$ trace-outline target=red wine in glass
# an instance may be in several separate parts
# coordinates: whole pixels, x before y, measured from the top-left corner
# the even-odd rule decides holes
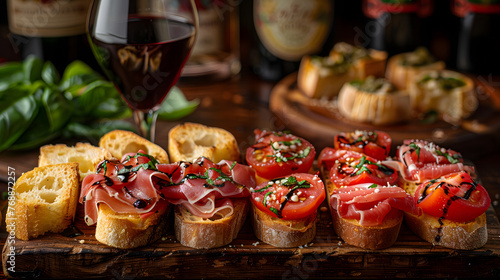
[[[106,74],[113,82],[132,109],[144,111],[158,107],[170,89],[178,81],[183,66],[187,60],[194,34],[194,25],[166,18],[150,17],[132,17],[128,18],[126,42],[122,44],[103,41],[104,36],[100,36],[91,38],[91,43],[100,64]]]
[[[93,52],[98,62],[106,75],[110,79],[134,113],[134,120],[141,135],[154,141],[156,111],[172,87],[178,80],[182,69],[194,44],[198,21],[196,7],[193,0],[94,0],[88,22],[88,37]]]

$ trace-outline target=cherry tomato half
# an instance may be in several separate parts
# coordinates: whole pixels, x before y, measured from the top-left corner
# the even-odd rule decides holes
[[[365,154],[369,156],[378,160],[385,160],[389,154],[391,148],[392,140],[389,135],[385,132],[381,131],[360,131],[358,130],[353,132],[347,133],[341,133],[335,136],[334,141],[334,145],[335,149],[339,149],[350,150]]]
[[[256,170],[257,175],[268,180],[289,175],[293,173],[307,173],[312,166],[316,153],[315,149],[311,143],[301,138],[288,133],[263,131],[257,129],[254,131],[255,135],[255,144],[248,148],[246,152],[246,160],[248,164]]]
[[[415,193],[414,199],[419,207],[426,213],[435,217],[446,219],[458,222],[467,222],[474,219],[486,211],[491,202],[488,192],[480,185],[473,181],[470,175],[465,172],[459,172],[444,176],[439,179],[427,181],[419,185]]]
[[[262,211],[272,216],[288,220],[294,220],[307,217],[314,213],[325,198],[324,184],[318,176],[306,173],[296,173],[289,176],[265,182],[256,187],[252,192],[252,203]]]

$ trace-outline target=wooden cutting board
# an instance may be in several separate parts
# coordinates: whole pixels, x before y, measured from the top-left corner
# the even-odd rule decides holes
[[[70,236],[76,231],[70,230],[63,234],[49,234],[29,241],[7,238],[3,251],[3,265],[5,275],[14,277],[71,278],[94,278],[99,277],[121,279],[166,278],[275,278],[294,279],[352,277],[369,278],[402,277],[407,278],[498,277],[500,273],[500,224],[491,206],[487,213],[488,241],[484,247],[473,251],[453,250],[429,244],[416,236],[403,225],[397,242],[390,248],[382,250],[365,250],[346,244],[333,233],[330,213],[320,211],[316,237],[310,244],[298,248],[280,249],[264,244],[255,238],[248,219],[238,237],[231,244],[220,248],[205,250],[194,249],[183,246],[176,241],[171,227],[164,238],[148,246],[131,250],[121,250],[102,245],[94,239],[94,227],[85,226],[82,216],[82,209],[78,210],[75,227],[84,234],[77,236]]]

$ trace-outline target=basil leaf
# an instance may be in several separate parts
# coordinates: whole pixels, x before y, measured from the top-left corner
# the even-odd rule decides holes
[[[12,88],[7,91],[0,92],[0,151],[4,150],[11,146],[23,133],[33,121],[39,110],[40,105],[36,100],[34,96],[33,88],[27,85],[23,85],[15,88]]]
[[[30,83],[34,83],[36,81],[41,80],[41,74],[43,66],[43,61],[38,58],[32,55],[30,55],[24,60],[23,65],[24,79]]]
[[[23,64],[19,62],[10,62],[2,65],[1,64],[0,71],[0,91],[2,91],[14,86],[21,82],[25,81],[24,80]]]
[[[170,91],[158,111],[158,118],[165,120],[177,120],[192,113],[196,109],[199,104],[199,100],[197,99],[189,101],[186,99],[183,93],[179,88],[174,86]]]
[[[54,65],[49,61],[47,61],[43,66],[42,72],[41,73],[41,77],[43,81],[49,85],[55,85],[59,84],[60,76]]]
[[[409,147],[413,149],[416,152],[417,156],[417,161],[419,161],[420,149],[420,148],[416,143],[412,142],[409,145]]]
[[[68,65],[65,70],[62,77],[60,84],[60,90],[69,90],[72,88],[81,86],[86,85],[98,80],[103,80],[102,76],[93,70],[93,69],[83,62],[77,60]]]
[[[376,188],[378,185],[374,183],[375,184],[371,184],[370,186],[367,187],[370,188]]]

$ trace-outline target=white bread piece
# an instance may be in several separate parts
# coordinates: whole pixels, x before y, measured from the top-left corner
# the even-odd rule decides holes
[[[284,248],[296,247],[304,245],[312,241],[316,234],[316,223],[317,211],[305,218],[297,220],[284,220],[271,216],[257,208],[256,206],[252,204],[252,221],[254,232],[257,238],[266,243],[275,247]]]
[[[206,249],[224,246],[232,242],[237,236],[243,225],[248,212],[250,203],[248,198],[238,198],[232,200],[234,208],[234,213],[230,216],[218,219],[205,219],[192,215],[183,205],[175,205],[175,235],[177,239],[182,245],[198,249]]]
[[[432,244],[454,249],[471,250],[479,248],[485,245],[488,239],[486,219],[486,214],[484,213],[478,217],[474,221],[463,223],[459,223],[443,219],[443,225],[439,224],[438,218],[432,216],[424,213],[420,216],[417,216],[409,213],[405,213],[405,222],[410,229],[418,236],[423,239]]]
[[[168,153],[161,147],[138,135],[134,133],[129,131],[119,130],[114,130],[104,135],[100,140],[99,146],[105,149],[110,152],[112,156],[119,160],[121,160],[123,156],[128,153],[136,153],[140,150],[142,150],[147,154],[152,156],[160,163],[169,163]]]
[[[168,223],[168,215],[170,211],[170,205],[161,209],[157,212],[143,219],[137,213],[116,213],[104,203],[100,203],[99,208],[96,226],[95,237],[98,241],[106,245],[122,249],[129,249],[147,245],[159,239],[166,231]]]
[[[387,248],[393,245],[397,239],[404,216],[403,211],[396,209],[391,210],[384,219],[382,224],[372,227],[367,227],[361,226],[357,220],[353,219],[345,219],[339,216],[336,210],[331,207],[330,198],[333,192],[337,187],[329,178],[329,172],[323,168],[321,168],[322,177],[325,186],[328,204],[332,217],[334,229],[337,235],[347,243],[354,246],[367,249],[382,249]]]
[[[103,160],[112,158],[111,154],[106,150],[102,148],[94,146],[88,143],[77,143],[73,148],[63,144],[51,145],[46,145],[41,147],[38,165],[41,166],[56,164],[73,162],[78,163],[79,168],[80,180],[83,180],[84,177],[89,174],[94,173],[97,165]]]
[[[63,163],[65,164],[49,165],[36,168],[23,174],[17,181],[14,186],[14,192],[16,196],[14,211],[14,216],[8,215],[6,221],[8,225],[11,218],[15,224],[15,231],[16,237],[22,240],[27,240],[35,238],[48,232],[58,233],[61,232],[71,224],[74,219],[79,196],[79,176],[77,163]]]
[[[229,132],[221,128],[211,127],[195,123],[185,123],[176,126],[169,131],[169,142],[168,149],[171,161],[174,162],[185,161],[192,162],[201,156],[205,157],[216,163],[220,162],[221,160],[240,161],[240,151],[235,137]]]

